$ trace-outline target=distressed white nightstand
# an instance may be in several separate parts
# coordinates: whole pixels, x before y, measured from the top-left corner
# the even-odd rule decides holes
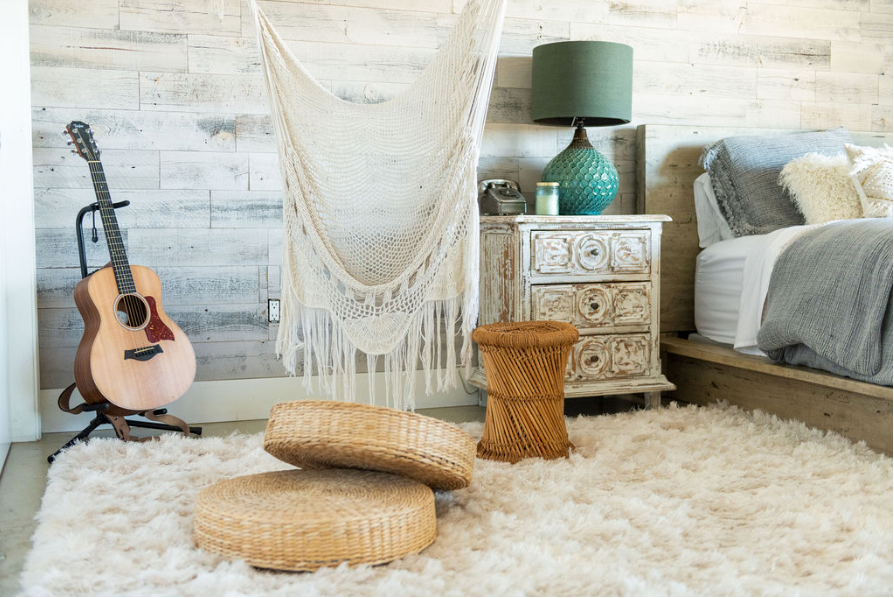
[[[582,336],[573,348],[565,375],[565,398],[638,393],[644,393],[646,407],[660,407],[660,393],[676,388],[662,375],[659,348],[660,258],[662,223],[672,220],[664,215],[550,216],[481,216],[480,298],[479,325],[502,321],[557,320],[574,324]],[[484,369],[479,367],[472,376],[471,382],[486,390]]]

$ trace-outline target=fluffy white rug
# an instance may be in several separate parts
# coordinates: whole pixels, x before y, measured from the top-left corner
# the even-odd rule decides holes
[[[326,569],[308,575],[258,571],[241,562],[227,562],[193,547],[191,536],[193,499],[200,488],[223,478],[285,467],[261,450],[262,436],[192,439],[167,436],[157,443],[126,444],[113,440],[95,440],[70,450],[52,466],[31,553],[21,579],[28,595],[724,595],[892,595],[892,460],[843,439],[770,417],[729,408],[672,408],[569,420],[569,431],[578,451],[567,461],[526,460],[514,466],[479,460],[471,488],[438,496],[439,537],[427,551],[384,566]],[[464,427],[479,435],[480,423]]]

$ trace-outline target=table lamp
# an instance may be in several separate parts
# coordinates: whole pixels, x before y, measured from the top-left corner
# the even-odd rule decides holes
[[[629,123],[631,119],[633,48],[624,44],[599,41],[569,41],[541,45],[534,48],[532,70],[532,117],[535,122],[556,126],[576,126],[573,139],[566,149],[553,158],[543,171],[542,181],[559,183],[559,210],[562,215],[598,215],[609,205],[617,193],[619,184],[617,171],[613,164],[590,144],[584,126],[612,126]]]

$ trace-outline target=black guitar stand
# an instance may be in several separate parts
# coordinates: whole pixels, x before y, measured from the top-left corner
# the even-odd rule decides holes
[[[58,455],[78,442],[85,441],[95,429],[104,424],[111,424],[118,438],[125,441],[142,441],[148,438],[130,437],[130,428],[134,427],[199,435],[202,435],[202,428],[189,426],[182,420],[167,413],[167,409],[159,409],[134,412],[129,414],[155,421],[141,421],[129,419],[121,415],[113,415],[107,412],[114,406],[108,402],[92,404],[83,403],[74,407],[69,406],[70,397],[76,387],[73,383],[59,395],[58,404],[61,410],[74,414],[93,411],[96,415],[84,429],[46,459],[51,465]],[[88,274],[85,246],[83,236],[83,220],[87,213],[91,214],[93,221],[91,240],[94,244],[98,242],[98,233],[95,221],[95,214],[100,208],[99,202],[94,202],[80,210],[76,218],[76,229],[79,259],[82,278],[86,278]],[[112,204],[115,210],[130,205],[129,200]]]

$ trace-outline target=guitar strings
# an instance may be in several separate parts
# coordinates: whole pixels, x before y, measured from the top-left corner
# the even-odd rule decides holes
[[[142,302],[133,295],[136,291],[128,261],[125,253],[116,217],[102,167],[98,160],[90,160],[96,156],[91,155],[87,156],[91,177],[99,199],[101,216],[106,234],[106,240],[110,250],[110,255],[119,291],[123,296],[121,300],[123,304],[128,327],[134,327],[133,320],[144,310],[140,309]]]

